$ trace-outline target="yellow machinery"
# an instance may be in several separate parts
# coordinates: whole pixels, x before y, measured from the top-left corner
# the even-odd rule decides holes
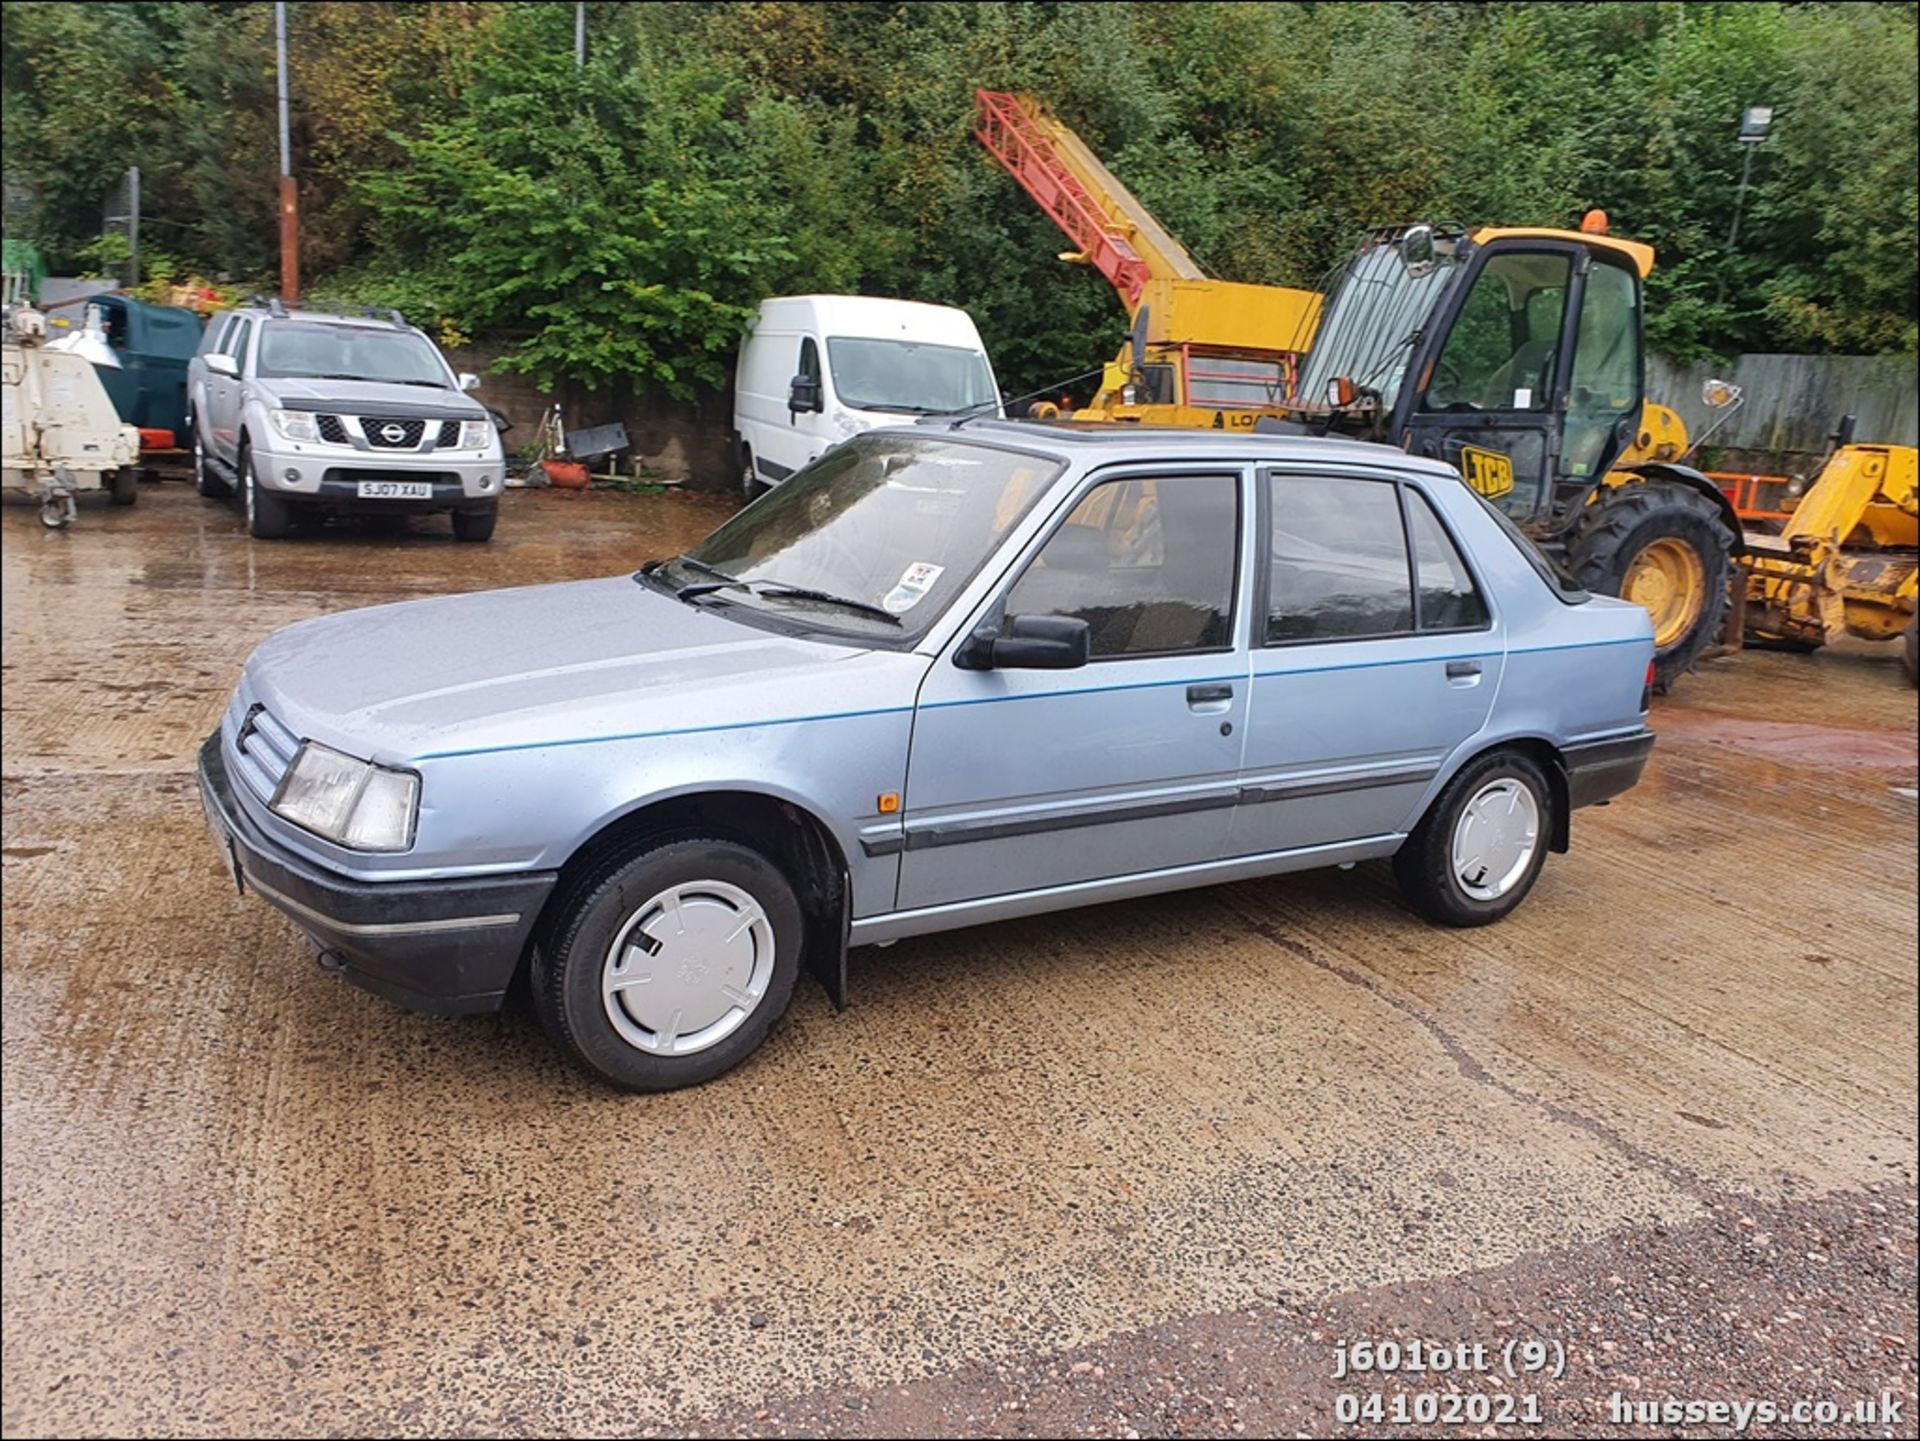
[[[1097,268],[1118,291],[1133,324],[1128,346],[1106,367],[1100,391],[1077,418],[1161,425],[1251,430],[1259,419],[1284,415],[1298,356],[1311,339],[1320,303],[1313,291],[1213,280],[1072,131],[1030,96],[978,90],[975,135],[1079,247],[1061,258]]]
[[[1844,438],[1776,535],[1747,534],[1744,631],[1757,637],[1812,647],[1827,644],[1846,634],[1878,642],[1905,637],[1904,661],[1909,678],[1920,683],[1916,668],[1916,578],[1920,571],[1920,496],[1915,475],[1920,454],[1908,447],[1852,443]]]

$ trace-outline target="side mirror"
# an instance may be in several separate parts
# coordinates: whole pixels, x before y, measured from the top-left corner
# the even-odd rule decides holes
[[[477,374],[461,372],[457,377],[459,390],[463,392],[473,392],[481,387],[481,379]]]
[[[1436,262],[1436,254],[1434,233],[1431,226],[1422,224],[1410,227],[1401,237],[1398,249],[1400,259],[1408,275],[1414,278],[1422,278],[1432,273]]]
[[[1742,388],[1731,383],[1718,379],[1709,379],[1702,384],[1701,401],[1705,406],[1716,409],[1735,405],[1741,400],[1743,393]]]
[[[977,628],[956,653],[956,663],[964,669],[1071,669],[1086,666],[1089,658],[1090,632],[1087,622],[1076,617],[1050,616],[1011,616],[1000,629],[990,624]]]
[[[204,358],[206,367],[210,373],[234,379],[239,378],[239,367],[235,357],[222,353],[211,353]]]
[[[790,385],[789,407],[790,413],[817,413],[823,410],[821,379],[804,375],[795,375]]]

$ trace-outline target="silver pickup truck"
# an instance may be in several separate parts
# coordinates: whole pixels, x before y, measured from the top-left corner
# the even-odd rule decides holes
[[[435,343],[392,311],[355,316],[289,310],[276,299],[225,312],[211,319],[188,369],[188,404],[194,476],[200,493],[213,499],[238,495],[254,538],[278,538],[331,514],[450,514],[456,538],[483,543],[493,535],[504,479],[504,452],[490,411],[466,394],[480,385],[473,374],[454,375]]]
[[[1410,905],[1441,924],[1479,926],[1512,911],[1569,837],[1571,812],[1632,787],[1649,755],[1650,625],[1644,608],[1580,592],[1447,467],[1346,441],[1168,431],[1087,431],[985,420],[874,430],[831,452],[725,523],[693,551],[622,576],[397,604],[294,624],[259,646],[199,764],[203,794],[219,850],[237,881],[289,915],[342,976],[404,1004],[442,1013],[493,1010],[521,975],[552,1038],[594,1074],[633,1090],[704,1082],[742,1061],[774,1025],[804,966],[843,1001],[846,948],[1101,900],[1389,857]]]

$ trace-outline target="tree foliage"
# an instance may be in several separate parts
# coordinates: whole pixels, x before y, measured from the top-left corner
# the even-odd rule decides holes
[[[1413,218],[1568,226],[1594,205],[1660,254],[1649,295],[1649,334],[1674,356],[1780,349],[1912,353],[1916,338],[1916,8],[1910,4],[1347,4],[797,3],[589,5],[589,64],[575,69],[570,3],[368,3],[304,0],[289,6],[296,159],[310,290],[402,306],[456,335],[497,335],[517,346],[511,362],[547,380],[686,391],[722,381],[750,307],[771,292],[856,290],[964,304],[982,325],[1005,382],[1027,389],[1088,368],[1113,351],[1125,322],[1098,276],[1059,264],[1060,236],[970,137],[974,88],[1032,90],[1070,122],[1208,268],[1228,279],[1315,286],[1367,226]],[[141,165],[149,243],[206,273],[270,281],[275,266],[273,52],[270,5],[146,2],[5,6],[3,55],[9,224],[66,266],[98,253],[100,201],[127,163]],[[1777,134],[1756,153],[1736,249],[1728,244],[1744,155],[1733,136],[1743,106],[1773,104]]]

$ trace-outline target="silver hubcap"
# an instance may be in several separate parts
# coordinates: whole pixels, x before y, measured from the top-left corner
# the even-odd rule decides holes
[[[774,939],[770,921],[760,903],[746,891],[721,881],[701,880],[676,885],[653,896],[629,917],[610,947],[602,967],[603,1004],[610,1023],[627,1043],[649,1054],[684,1056],[712,1047],[736,1030],[761,1004],[773,975]]]
[[[250,527],[255,520],[255,481],[250,457],[245,467],[244,486],[245,516]]]
[[[1463,808],[1453,834],[1451,852],[1454,874],[1463,891],[1473,899],[1487,901],[1503,897],[1525,875],[1537,848],[1541,811],[1532,790],[1518,779],[1503,778],[1484,785]]]

